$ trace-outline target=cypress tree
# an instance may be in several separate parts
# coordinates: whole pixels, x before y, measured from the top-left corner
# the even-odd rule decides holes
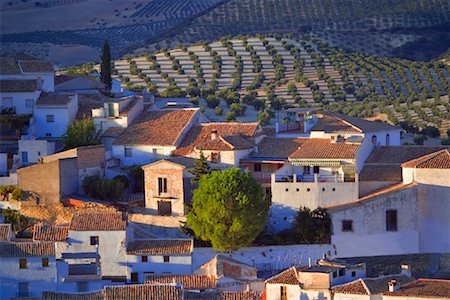
[[[196,160],[195,167],[190,173],[195,176],[191,179],[191,184],[198,184],[198,183],[203,175],[211,173],[210,172],[210,167],[205,156],[204,156],[202,151],[200,149],[200,155],[198,159]]]
[[[106,39],[103,46],[103,50],[101,58],[100,73],[101,74],[100,79],[102,83],[106,84],[108,90],[111,90],[112,84],[112,80],[111,76],[112,72],[111,67],[111,56],[109,43]]]

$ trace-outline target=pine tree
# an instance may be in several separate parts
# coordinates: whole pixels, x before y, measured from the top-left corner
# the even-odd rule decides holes
[[[211,173],[210,172],[210,167],[205,156],[203,155],[203,151],[200,150],[200,155],[198,159],[196,160],[195,167],[190,173],[195,176],[191,179],[191,184],[198,184],[198,183],[203,175]]]
[[[112,85],[112,81],[111,74],[112,74],[111,67],[111,56],[109,43],[106,39],[103,46],[103,53],[102,51],[100,70],[101,75],[100,78],[101,82],[105,84],[106,85],[108,90],[111,90]]]

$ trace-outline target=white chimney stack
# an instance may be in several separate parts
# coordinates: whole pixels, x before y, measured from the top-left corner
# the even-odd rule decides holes
[[[409,277],[412,277],[411,269],[410,265],[404,264],[402,265],[401,266],[401,274]]]
[[[397,282],[397,280],[391,280],[388,284],[389,288],[389,292],[393,292],[398,290],[400,286],[399,285]]]
[[[218,130],[212,130],[211,133],[211,140],[213,140],[217,139],[218,132],[216,131]]]

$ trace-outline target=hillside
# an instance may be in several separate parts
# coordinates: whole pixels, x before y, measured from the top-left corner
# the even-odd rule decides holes
[[[183,96],[186,92],[191,96],[201,96],[209,100],[205,105],[214,109],[220,99],[226,99],[229,107],[234,101],[258,109],[271,106],[274,110],[282,107],[311,106],[325,106],[330,109],[361,117],[370,117],[385,112],[394,123],[405,121],[418,127],[435,126],[443,130],[450,128],[448,95],[450,87],[449,67],[439,62],[427,63],[373,56],[331,48],[325,43],[315,38],[297,39],[276,35],[271,37],[224,37],[213,43],[202,42],[188,47],[182,46],[171,50],[165,49],[155,54],[145,54],[115,61],[113,74],[128,88],[138,90],[145,87],[151,92],[167,97]],[[239,106],[233,108],[239,116]]]
[[[0,15],[2,24],[2,51],[24,51],[32,54],[51,58],[56,57],[60,65],[68,65],[64,58],[82,62],[99,59],[93,54],[94,49],[99,49],[105,39],[109,39],[116,58],[138,48],[145,47],[150,51],[164,47],[174,47],[180,43],[190,44],[200,40],[213,41],[225,35],[279,33],[290,33],[295,35],[312,33],[329,42],[331,45],[378,55],[406,57],[413,59],[429,60],[436,57],[450,47],[450,34],[447,29],[450,18],[449,2],[445,0],[400,0],[396,1],[380,0],[188,0],[137,0],[133,1],[103,0],[72,0],[68,1],[50,0],[35,2],[24,0],[2,1]],[[63,51],[71,48],[76,49],[64,57]],[[92,54],[86,56],[88,46]],[[39,22],[39,29],[34,25]],[[426,47],[419,46],[426,43]]]

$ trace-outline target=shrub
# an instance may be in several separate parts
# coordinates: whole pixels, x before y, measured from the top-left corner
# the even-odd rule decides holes
[[[96,199],[105,200],[116,200],[121,197],[125,189],[124,183],[119,179],[111,179],[103,178],[97,175],[92,176],[88,176],[84,178],[82,185],[83,188],[86,193]]]
[[[220,104],[220,98],[218,96],[214,95],[208,95],[205,100],[208,107],[210,108],[214,108]]]
[[[215,113],[215,115],[219,115],[219,116],[223,114],[223,110],[220,106],[216,106],[214,111]]]
[[[0,196],[3,198],[0,200],[4,201],[7,200],[8,195],[11,194],[12,199],[17,200],[22,200],[23,195],[23,191],[19,188],[11,185],[7,185],[5,186],[1,186],[0,189]]]
[[[124,189],[128,189],[129,185],[130,187],[129,181],[127,177],[128,176],[122,175],[118,175],[113,178],[114,180],[122,182],[124,186]]]
[[[236,121],[236,113],[232,111],[231,111],[227,113],[226,116],[226,120],[229,122]]]

